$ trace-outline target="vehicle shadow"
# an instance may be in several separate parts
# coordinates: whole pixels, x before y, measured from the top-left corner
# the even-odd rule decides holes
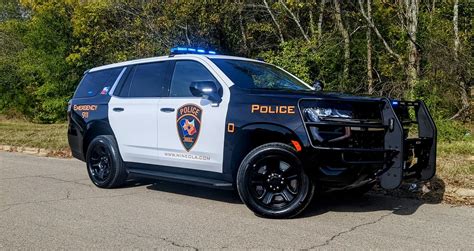
[[[123,187],[118,188],[121,189],[125,189],[129,188],[134,187],[146,186],[152,184],[157,181],[154,180],[142,178],[131,178],[133,179],[128,179]]]
[[[442,202],[445,190],[445,183],[436,176],[431,181],[416,183],[416,188],[410,183],[403,184],[400,188],[393,190],[385,190],[376,187],[371,191],[366,194],[359,196],[352,196],[348,193],[339,192],[335,193],[320,193],[316,194],[312,202],[308,207],[298,218],[302,218],[315,216],[330,212],[358,212],[391,211],[395,214],[400,215],[410,215],[416,212],[419,207],[424,204],[437,204]],[[138,186],[146,186],[146,188],[151,190],[200,198],[234,204],[243,204],[238,196],[237,192],[229,190],[222,190],[192,185],[163,181],[139,179],[127,183],[127,187]]]
[[[163,192],[183,195],[201,198],[204,199],[219,201],[227,203],[236,204],[242,204],[241,200],[236,192],[232,190],[224,190],[204,187],[186,184],[170,182],[162,181],[156,181],[153,183],[148,185],[146,188],[152,190]]]
[[[410,215],[416,212],[419,207],[424,204],[438,204],[442,202],[445,190],[445,185],[444,181],[435,176],[431,181],[427,182],[409,183],[404,183],[400,188],[393,190],[384,190],[377,187],[366,194],[358,196],[351,196],[347,193],[338,192],[336,193],[329,193],[316,195],[312,202],[299,218],[309,217],[323,214],[327,212],[359,212],[390,211],[394,214],[401,215]],[[416,184],[415,188],[412,184]]]

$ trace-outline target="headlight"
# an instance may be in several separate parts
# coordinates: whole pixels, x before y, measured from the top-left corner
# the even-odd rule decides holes
[[[327,108],[315,107],[313,108],[306,108],[305,107],[304,112],[309,120],[313,122],[317,122],[325,118],[339,118],[348,119],[352,118],[352,112],[348,110],[337,109],[333,108]]]

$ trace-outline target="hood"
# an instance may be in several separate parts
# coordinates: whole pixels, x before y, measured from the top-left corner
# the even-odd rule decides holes
[[[384,97],[369,96],[355,95],[346,93],[328,92],[323,92],[291,90],[281,90],[259,89],[252,89],[244,91],[249,95],[254,95],[263,97],[274,98],[293,98],[297,99],[308,98],[327,99],[352,101],[350,100],[359,101],[376,101],[380,102]]]

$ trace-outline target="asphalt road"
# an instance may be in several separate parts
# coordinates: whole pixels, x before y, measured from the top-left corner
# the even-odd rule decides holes
[[[262,249],[310,249],[314,248],[349,249],[396,249],[474,249],[474,208],[435,204],[424,204],[419,201],[374,195],[367,195],[359,199],[337,198],[332,197],[316,199],[300,218],[288,220],[273,220],[258,218],[252,214],[232,191],[224,191],[164,182],[131,184],[126,188],[107,190],[95,188],[89,180],[83,163],[77,160],[44,158],[12,153],[0,152],[0,249],[70,249],[74,248],[89,249],[143,248],[174,249],[245,249],[249,248]]]

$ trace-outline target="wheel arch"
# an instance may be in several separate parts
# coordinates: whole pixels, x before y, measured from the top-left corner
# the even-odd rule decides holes
[[[300,143],[302,142],[295,132],[284,126],[272,123],[251,123],[239,128],[239,132],[234,142],[238,143],[233,147],[231,161],[231,170],[233,179],[235,182],[236,175],[241,162],[249,152],[255,148],[264,144],[275,142],[287,144],[293,148],[292,141],[296,140]]]
[[[83,148],[84,156],[87,151],[89,145],[92,140],[96,137],[100,135],[110,135],[114,137],[115,139],[115,136],[112,129],[107,121],[93,121],[89,123],[88,122],[86,129],[83,140]]]

